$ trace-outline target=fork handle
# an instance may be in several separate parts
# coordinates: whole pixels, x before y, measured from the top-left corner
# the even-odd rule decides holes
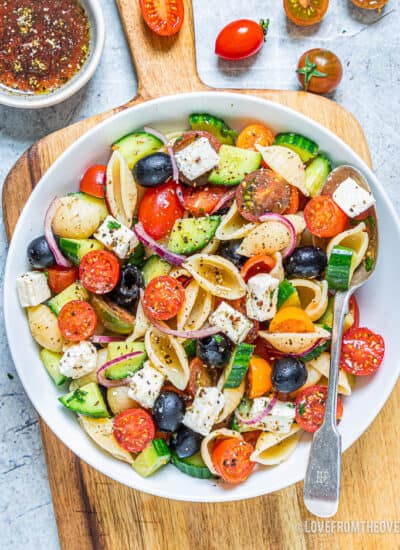
[[[314,435],[305,479],[304,492],[304,502],[310,512],[321,517],[331,517],[337,512],[340,490],[341,466],[341,438],[336,425],[337,399],[339,372],[339,365],[344,319],[348,306],[351,290],[344,292],[337,292],[334,299],[334,309],[331,348],[331,357],[329,375],[328,393],[323,424]]]

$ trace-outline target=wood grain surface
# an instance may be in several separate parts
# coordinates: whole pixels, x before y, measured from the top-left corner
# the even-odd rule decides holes
[[[379,532],[384,527],[371,523],[357,524],[359,532],[331,532],[335,526],[318,522],[305,510],[302,499],[302,484],[257,499],[225,504],[192,504],[153,497],[127,488],[98,473],[75,456],[57,439],[44,423],[40,421],[50,482],[61,545],[64,550],[184,550],[289,549],[349,549],[400,548],[399,535]],[[161,40],[145,27],[138,12],[136,0],[117,0],[139,81],[137,97],[122,107],[83,121],[45,137],[26,152],[9,173],[3,188],[3,208],[7,234],[10,239],[19,215],[33,187],[56,158],[80,136],[100,121],[121,109],[147,99],[167,94],[208,89],[199,79],[196,73],[191,3],[185,0],[186,20],[179,36]],[[386,532],[390,530],[391,522],[399,519],[398,492],[400,485],[398,458],[400,451],[400,435],[398,425],[392,422],[400,408],[400,390],[398,386],[382,411],[366,433],[343,456],[342,496],[338,513],[334,519],[344,524],[336,524],[336,530],[349,530],[351,521],[370,522],[382,520],[387,522]],[[351,114],[330,100],[302,92],[259,91],[243,91],[284,104],[313,118],[336,133],[370,165],[369,151],[361,127]]]

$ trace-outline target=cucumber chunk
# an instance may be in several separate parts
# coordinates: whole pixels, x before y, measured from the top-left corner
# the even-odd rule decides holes
[[[66,288],[60,293],[55,296],[48,301],[47,304],[53,312],[58,316],[63,306],[72,301],[77,300],[88,300],[89,296],[88,292],[78,280]]]
[[[326,277],[330,289],[339,290],[348,290],[353,270],[352,268],[354,252],[352,249],[341,246],[334,246],[329,259],[327,268]]]
[[[141,354],[135,357],[127,359],[115,365],[108,367],[104,372],[105,377],[111,380],[117,380],[125,378],[133,374],[142,367],[143,363],[148,358],[145,350],[145,346],[143,342],[112,342],[108,344],[107,351],[107,361],[111,360],[133,352],[141,352]]]
[[[228,145],[222,145],[219,152],[219,161],[218,165],[211,173],[208,178],[208,181],[216,185],[237,185],[243,180],[246,175],[258,169],[261,165],[262,157],[260,153]]]
[[[296,288],[285,278],[279,285],[278,289],[278,293],[277,308],[280,309],[285,306],[285,307],[292,306],[299,307],[301,306],[299,297]]]
[[[333,324],[333,316],[334,300],[334,296],[330,296],[328,299],[328,305],[324,315],[316,322],[320,325],[322,325],[329,330],[332,330]],[[353,315],[349,311],[345,317],[343,327],[345,331],[353,325],[354,321]]]
[[[137,246],[135,248],[128,260],[128,264],[133,265],[139,268],[142,268],[145,262],[145,248],[143,244],[144,243],[139,242]]]
[[[135,318],[125,310],[109,300],[96,295],[92,295],[90,301],[93,308],[100,321],[101,321],[105,328],[117,334],[129,334],[133,331]]]
[[[146,287],[153,278],[161,276],[166,275],[170,272],[172,266],[167,262],[161,259],[158,255],[154,254],[147,259],[142,269],[142,273]]]
[[[230,362],[226,368],[225,377],[224,388],[235,388],[239,387],[247,372],[249,365],[250,359],[254,350],[254,345],[243,343],[239,343],[236,347],[231,356]]]
[[[82,415],[97,418],[105,418],[110,416],[108,411],[98,384],[93,382],[91,382],[63,396],[59,397],[59,401],[67,408]]]
[[[62,354],[57,353],[43,348],[40,352],[40,358],[46,370],[56,385],[56,386],[60,386],[64,384],[67,380],[69,379],[60,372],[59,365]]]
[[[183,345],[189,360],[193,359],[196,355],[197,351],[197,344],[196,340],[192,339],[190,339],[185,341]]]
[[[124,158],[127,163],[129,168],[132,169],[138,160],[150,154],[159,150],[164,144],[154,135],[144,132],[133,132],[117,140],[112,146],[112,150],[118,150]]]
[[[311,351],[307,354],[302,356],[301,359],[303,362],[307,362],[317,358],[325,351],[329,348],[330,343],[329,342],[325,342],[317,346]]]
[[[186,254],[190,254],[203,248],[209,243],[214,236],[217,229],[220,223],[220,216],[209,216],[198,218],[188,218],[176,220],[171,232],[168,243],[168,249],[175,253]]]
[[[318,153],[319,147],[315,142],[308,138],[299,134],[293,133],[281,133],[276,135],[274,142],[274,145],[278,145],[283,146],[289,148],[298,154],[304,163],[315,157]]]
[[[306,184],[306,188],[312,197],[316,196],[320,193],[325,182],[328,176],[332,169],[332,165],[330,160],[326,154],[320,153],[307,167],[305,171]]]
[[[59,246],[64,255],[75,265],[78,267],[84,255],[91,251],[96,250],[101,250],[105,247],[98,241],[94,239],[81,239],[59,238]]]
[[[140,475],[143,477],[148,477],[152,475],[163,466],[167,464],[171,457],[171,453],[167,445],[163,439],[159,438],[160,439],[155,439],[149,443],[147,447],[141,452],[139,454],[132,465],[133,469]]]
[[[189,123],[192,130],[199,131],[207,131],[215,136],[221,144],[234,145],[238,133],[230,128],[222,119],[206,113],[194,113],[189,116]]]
[[[171,463],[183,473],[192,477],[202,479],[211,479],[215,477],[205,464],[201,456],[200,451],[194,455],[190,457],[181,459],[174,453],[171,454]]]

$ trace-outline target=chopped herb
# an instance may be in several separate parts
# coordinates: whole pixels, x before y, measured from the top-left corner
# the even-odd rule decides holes
[[[303,416],[305,413],[305,402],[300,402],[298,407],[298,411],[301,416]]]
[[[369,272],[373,269],[374,263],[374,259],[370,257],[367,257],[365,260],[365,268],[367,272]]]
[[[7,375],[7,377],[11,380],[15,379],[14,378],[14,375],[8,372]]]
[[[113,220],[109,220],[107,224],[108,229],[112,230],[113,229],[119,229],[121,226],[122,225],[118,222]]]
[[[71,401],[75,400],[82,403],[85,401],[85,397],[88,393],[88,392],[79,388],[77,388],[73,393],[66,401],[68,403],[72,402]]]
[[[371,215],[370,215],[366,217],[365,222],[365,223],[371,227],[371,229],[374,229],[376,225],[374,217]]]

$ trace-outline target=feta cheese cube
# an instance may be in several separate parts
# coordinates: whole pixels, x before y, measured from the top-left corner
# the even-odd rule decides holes
[[[205,174],[212,169],[218,164],[219,160],[218,154],[210,144],[208,139],[205,137],[200,137],[181,150],[175,153],[175,158],[179,169],[188,180],[192,181]]]
[[[294,403],[288,402],[277,401],[271,411],[254,426],[255,428],[273,432],[284,433],[289,433],[295,417],[295,408]],[[255,398],[250,410],[249,419],[257,417],[268,405],[271,399],[267,397],[263,397],[259,398]]]
[[[244,315],[233,308],[225,302],[221,302],[217,309],[212,314],[209,319],[210,324],[218,327],[235,343],[239,343],[243,342],[254,324]]]
[[[59,366],[60,371],[63,375],[73,379],[81,378],[96,369],[97,365],[97,349],[93,344],[87,341],[82,341],[77,344],[66,346],[60,361]]]
[[[128,392],[128,396],[141,405],[146,408],[152,408],[156,400],[159,395],[165,379],[164,375],[154,368],[149,361],[146,361],[141,369],[134,373],[131,380]]]
[[[130,229],[118,221],[113,216],[108,215],[94,234],[94,237],[106,247],[114,252],[119,258],[124,259],[130,255],[139,242],[134,232]]]
[[[201,387],[197,390],[195,398],[191,406],[187,408],[185,415],[182,423],[194,431],[205,436],[209,434],[224,406],[225,402],[225,396],[219,391],[217,387]]]
[[[372,194],[359,185],[355,180],[348,176],[338,187],[333,194],[333,201],[351,218],[356,217],[375,204],[375,200]]]
[[[261,273],[250,278],[247,283],[248,292],[247,290],[246,311],[249,318],[260,321],[264,321],[272,319],[276,313],[277,307],[279,280],[268,274],[261,274]]]
[[[45,274],[37,271],[32,271],[23,274],[17,278],[17,290],[20,303],[22,307],[27,307],[36,306],[42,303],[51,297],[51,292]]]

